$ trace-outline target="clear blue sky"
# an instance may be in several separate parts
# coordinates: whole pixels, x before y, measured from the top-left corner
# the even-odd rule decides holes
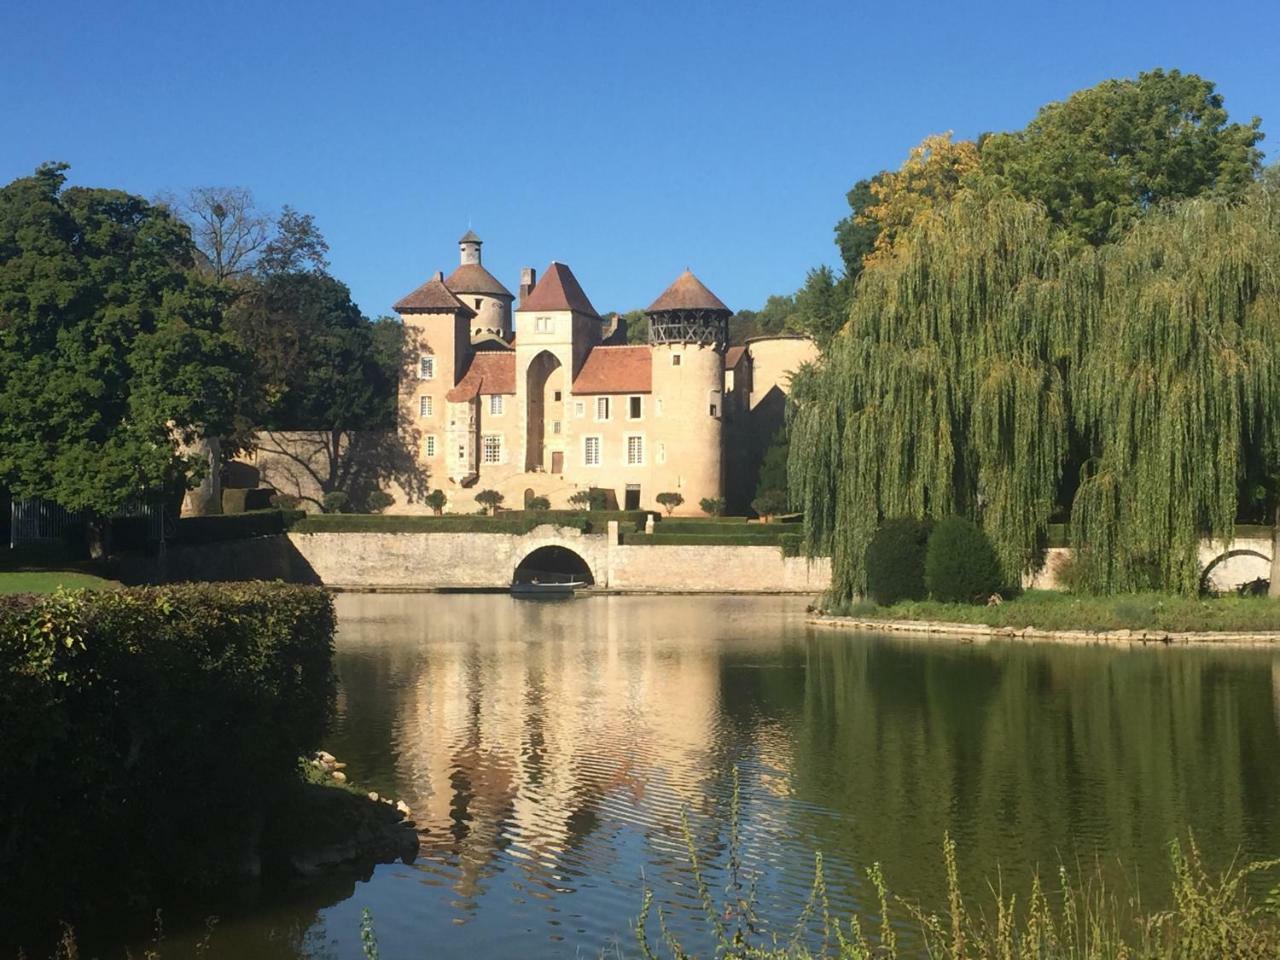
[[[1263,117],[1268,156],[1280,156],[1280,3],[1126,2],[889,3],[615,2],[325,3],[44,2],[8,0],[0,17],[0,183],[30,172],[42,160],[68,161],[73,183],[118,187],[148,196],[203,185],[247,185],[269,209],[287,203],[316,216],[331,245],[332,270],[372,316],[434,272],[457,264],[456,240],[471,224],[485,240],[485,265],[514,290],[520,266],[568,262],[599,310],[645,307],[687,264],[733,308],[758,307],[769,293],[793,291],[811,265],[838,262],[831,235],[853,181],[900,162],[910,146],[929,133],[953,129],[960,136],[1023,126],[1040,105],[1107,78],[1162,65],[1199,73],[1216,82],[1234,118]]]

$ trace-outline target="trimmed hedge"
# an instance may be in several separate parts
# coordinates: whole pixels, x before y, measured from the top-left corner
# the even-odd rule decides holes
[[[894,518],[884,521],[873,536],[865,551],[865,564],[868,594],[873,601],[883,606],[902,600],[923,600],[927,594],[924,577],[925,561],[931,526],[930,521],[911,518]]]
[[[779,546],[783,544],[783,538],[789,535],[785,531],[780,530],[771,536],[766,536],[725,533],[702,534],[694,533],[661,533],[648,534],[636,532],[627,532],[622,535],[622,542],[626,545],[665,545],[669,546],[682,545],[695,546],[699,545],[714,546]]]
[[[237,514],[256,511],[273,509],[272,498],[277,494],[272,488],[229,488],[222,491],[221,507],[224,515]]]
[[[333,700],[332,642],[335,622],[331,599],[319,588],[245,582],[0,598],[0,751],[5,767],[0,783],[0,875],[9,879],[0,902],[0,930],[32,929],[54,920],[74,921],[124,898],[141,900],[217,883],[238,874],[257,856],[263,823],[284,806],[299,778],[298,758],[320,745]]]
[[[188,517],[178,520],[174,531],[173,542],[181,544],[200,544],[280,534],[286,532],[290,526],[306,516],[305,512],[298,510],[285,511],[272,509],[253,512],[210,516]]]
[[[605,532],[609,520],[618,520],[623,529],[643,527],[645,512],[597,511],[587,512],[550,510],[546,511],[506,511],[493,517],[474,515],[413,516],[393,515],[309,515],[292,525],[291,529],[300,533],[460,533],[524,534],[541,525],[550,524],[591,532]]]

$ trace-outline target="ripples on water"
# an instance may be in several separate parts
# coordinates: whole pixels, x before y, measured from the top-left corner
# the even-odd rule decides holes
[[[944,830],[956,838],[970,888],[996,868],[1017,888],[1035,867],[1105,856],[1142,870],[1147,901],[1164,880],[1165,843],[1191,825],[1212,860],[1280,852],[1280,662],[1271,653],[1119,650],[929,643],[808,631],[799,598],[612,597],[537,604],[496,596],[342,596],[338,597],[340,709],[328,746],[363,785],[408,801],[425,833],[418,863],[379,867],[367,884],[311,893],[313,903],[261,908],[224,920],[211,957],[359,957],[360,910],[372,909],[383,957],[594,957],[618,944],[627,955],[646,883],[691,946],[706,947],[682,829],[684,812],[715,887],[723,888],[735,766],[739,772],[744,865],[758,878],[763,915],[785,933],[809,893],[815,848],[824,851],[830,892],[844,911],[870,900],[862,870],[880,860],[895,891],[936,903],[941,895],[940,846]]]

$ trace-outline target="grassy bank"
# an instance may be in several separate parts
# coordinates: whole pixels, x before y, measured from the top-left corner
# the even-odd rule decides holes
[[[69,590],[82,589],[98,590],[119,588],[119,583],[93,574],[70,570],[0,570],[0,595],[28,593],[44,594],[51,593],[60,588]]]
[[[1054,591],[1029,591],[1016,598],[994,606],[945,603],[930,601],[902,601],[885,607],[866,600],[825,610],[832,615],[895,621],[927,621],[1048,630],[1079,631],[1147,630],[1169,632],[1280,632],[1280,600],[1228,596],[1213,598],[1189,598],[1160,594],[1141,594],[1106,597],[1083,596]]]

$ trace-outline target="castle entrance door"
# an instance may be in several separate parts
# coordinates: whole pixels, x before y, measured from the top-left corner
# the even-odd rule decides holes
[[[637,510],[640,508],[640,485],[636,484],[626,484],[624,500],[624,509],[628,511]]]
[[[557,475],[563,475],[564,459],[564,455],[563,451],[553,451],[551,454],[551,473]]]

